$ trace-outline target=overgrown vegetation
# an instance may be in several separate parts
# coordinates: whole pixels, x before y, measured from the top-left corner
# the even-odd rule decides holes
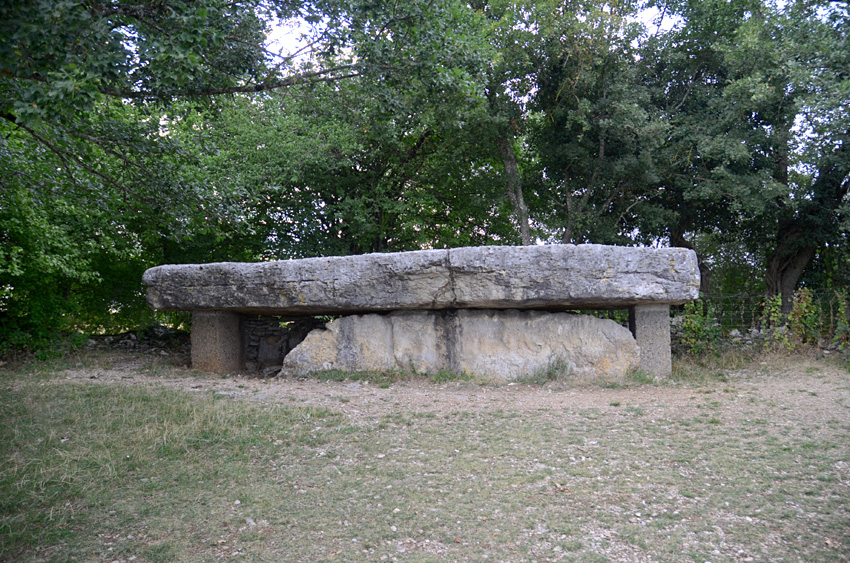
[[[720,307],[729,307],[731,302],[741,309],[736,313],[741,320],[724,318],[728,311],[723,311],[711,300],[699,300],[685,305],[674,325],[678,327],[678,337],[687,352],[697,357],[716,354],[723,348],[728,348],[733,345],[761,348],[767,351],[781,351],[792,352],[797,350],[814,349],[842,352],[848,350],[848,321],[850,313],[846,291],[834,291],[823,294],[818,299],[809,288],[801,288],[794,296],[789,314],[783,314],[781,296],[751,298],[741,297],[734,301],[727,300],[719,302]]]
[[[792,317],[796,290],[835,291],[850,286],[848,203],[850,160],[846,78],[850,17],[846,5],[829,1],[681,0],[663,3],[580,1],[555,6],[545,0],[414,0],[398,3],[351,0],[209,0],[117,1],[39,0],[0,4],[0,340],[0,350],[48,347],[62,333],[135,330],[153,321],[139,282],[144,269],[157,264],[236,260],[247,261],[472,245],[549,242],[667,245],[694,248],[699,254],[704,294],[760,293],[794,326],[781,346],[816,340],[812,317]],[[266,33],[279,24],[301,26],[283,53],[272,53],[264,44]],[[645,7],[661,7],[658,26],[638,18]]]
[[[713,307],[701,300],[685,304],[681,322],[682,332],[682,341],[690,353],[699,356],[709,352],[716,352],[722,334],[720,328],[715,319]]]

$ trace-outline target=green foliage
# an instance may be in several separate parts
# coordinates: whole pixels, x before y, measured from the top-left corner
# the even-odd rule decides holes
[[[81,118],[80,113],[92,110],[102,95],[125,99],[170,100],[176,95],[201,94],[236,86],[246,73],[257,79],[265,68],[262,46],[267,19],[275,14],[274,4],[255,0],[236,2],[171,0],[142,4],[130,1],[106,2],[84,2],[76,0],[36,0],[28,2],[3,2],[0,10],[0,90],[0,114],[11,114],[17,122],[33,126],[43,119],[76,121]]]
[[[845,70],[848,63],[847,9],[830,2],[753,3],[747,0],[727,2],[684,1],[664,4],[664,10],[682,18],[681,24],[667,33],[659,33],[644,44],[645,79],[653,92],[653,101],[670,127],[670,136],[656,155],[661,183],[649,203],[656,211],[643,217],[652,221],[641,225],[642,235],[654,230],[661,237],[667,227],[673,244],[681,244],[685,234],[714,233],[731,242],[741,241],[763,267],[760,272],[769,295],[783,294],[783,313],[788,314],[799,278],[817,252],[839,240],[849,184],[844,180],[850,170],[850,153],[845,142],[848,130]]]
[[[574,374],[572,366],[567,361],[560,357],[552,357],[547,364],[547,365],[536,370],[531,375],[523,376],[516,378],[516,382],[534,385],[544,385],[548,383],[568,381]]]
[[[833,337],[833,341],[841,351],[847,350],[850,346],[850,301],[848,298],[847,291],[836,292],[836,297],[838,301],[838,308],[834,333]]]
[[[848,254],[850,146],[846,76],[850,12],[838,3],[687,0],[663,3],[664,13],[679,18],[677,25],[649,34],[635,18],[641,4],[528,0],[374,2],[367,0],[190,0],[134,1],[39,0],[0,3],[0,286],[0,348],[47,346],[65,330],[126,330],[153,320],[138,280],[146,267],[162,263],[268,259],[534,241],[670,244],[698,250],[706,288],[725,293],[766,292],[783,298],[766,304],[765,321],[776,327],[789,320],[789,333],[772,332],[778,347],[817,342],[815,306],[797,286],[843,288],[850,279]],[[305,24],[299,53],[272,55],[263,45],[270,23],[293,18]],[[702,354],[712,349],[708,319],[693,310],[692,343]]]
[[[356,0],[301,2],[244,2],[167,0],[143,6],[134,2],[84,3],[71,0],[43,0],[0,5],[0,164],[9,173],[0,178],[0,348],[45,346],[63,330],[126,330],[146,324],[154,317],[145,303],[139,277],[145,268],[162,263],[200,262],[334,254],[464,244],[495,240],[489,233],[504,230],[486,189],[478,198],[462,192],[463,163],[455,146],[441,153],[446,139],[464,127],[467,109],[479,106],[476,76],[483,64],[472,12],[455,2],[412,2],[392,8]],[[262,45],[269,20],[297,16],[315,22],[304,57],[270,58]],[[266,96],[190,101],[223,93],[254,93],[292,87],[295,96],[284,99]],[[342,73],[352,77],[351,88],[344,91],[329,82]],[[433,181],[442,176],[454,178],[450,191]],[[480,222],[463,224],[478,203]]]
[[[446,369],[441,369],[434,373],[428,375],[428,379],[434,383],[439,384],[453,382],[468,382],[474,380],[474,376],[466,371],[459,372]]]
[[[104,103],[88,116],[89,125],[108,138],[140,137],[135,148],[143,152],[128,166],[124,154],[81,143],[66,128],[43,123],[38,131],[23,129],[1,121],[0,165],[7,173],[0,177],[0,288],[0,348],[46,348],[64,331],[130,330],[151,323],[154,315],[145,302],[141,276],[146,267],[164,262],[176,262],[199,256],[213,259],[227,233],[239,230],[238,221],[227,223],[221,197],[186,175],[185,156],[175,139],[157,135],[146,138],[152,127],[138,120],[150,112]],[[36,135],[62,134],[62,146],[45,145]],[[76,150],[86,154],[81,166],[73,156]],[[134,184],[132,189],[117,181],[118,177]]]
[[[0,149],[0,166],[5,172],[0,181],[0,295],[0,354],[10,347],[42,347],[59,337],[64,317],[75,312],[76,307],[69,296],[74,287],[98,282],[97,275],[89,269],[89,253],[96,249],[80,232],[91,215],[83,213],[68,200],[52,197],[55,186],[47,155],[30,144],[18,144],[16,138],[10,138]],[[33,190],[28,189],[29,182],[35,185]]]
[[[821,312],[817,302],[813,301],[812,292],[807,288],[802,288],[795,295],[792,309],[788,317],[788,324],[795,339],[802,344],[817,344],[820,342],[821,322]]]
[[[716,353],[722,335],[720,327],[715,319],[713,307],[701,300],[684,304],[684,313],[682,317],[682,341],[690,353],[698,357],[710,353]]]
[[[639,7],[634,2],[602,3],[581,1],[560,5],[538,0],[509,0],[473,3],[489,24],[489,39],[496,52],[490,65],[487,87],[488,109],[484,131],[494,154],[493,164],[513,206],[518,229],[522,230],[523,196],[535,235],[545,241],[631,243],[633,212],[653,174],[652,149],[664,139],[664,123],[653,115],[645,87],[637,79],[635,63],[642,26],[633,21]],[[511,171],[511,159],[516,159],[516,171]]]
[[[763,316],[764,328],[768,335],[765,341],[765,345],[768,349],[775,350],[794,350],[795,344],[789,334],[788,328],[785,324],[785,315],[783,314],[782,299],[782,295],[775,295],[765,299]]]
[[[423,7],[415,2],[406,8],[417,12],[416,42],[392,46],[412,59],[429,61],[381,77],[363,76],[349,79],[343,89],[329,83],[292,87],[287,94],[238,99],[217,105],[218,112],[205,118],[215,127],[203,133],[205,142],[213,151],[200,166],[217,171],[213,183],[236,182],[245,190],[251,228],[265,242],[264,257],[279,258],[405,250],[424,248],[499,243],[510,237],[512,226],[504,220],[487,171],[471,173],[482,160],[476,154],[475,121],[481,112],[480,84],[474,87],[486,59],[481,58],[472,14],[450,9],[450,3],[436,3],[433,12],[422,12]]]
[[[765,324],[769,327],[768,334],[765,345],[771,349],[792,351],[801,346],[820,344],[823,327],[821,311],[818,302],[814,300],[811,291],[807,288],[803,288],[795,294],[790,314],[783,313],[782,296],[778,295],[766,299],[763,316]]]
[[[633,236],[634,208],[646,196],[644,192],[656,180],[652,154],[668,135],[667,126],[650,105],[648,91],[637,78],[638,68],[635,64],[642,27],[632,20],[638,7],[630,2],[611,4],[587,2],[574,4],[557,16],[541,15],[538,47],[542,52],[531,107],[535,112],[530,122],[529,138],[535,150],[540,177],[537,197],[532,198],[531,208],[542,217],[560,242],[630,243]]]
[[[643,385],[649,385],[658,383],[658,378],[652,374],[642,370],[637,369],[631,374],[631,378],[635,383]]]

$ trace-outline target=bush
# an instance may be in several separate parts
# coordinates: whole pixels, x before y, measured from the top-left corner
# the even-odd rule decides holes
[[[782,300],[780,295],[767,298],[764,305],[763,322],[769,329],[765,346],[773,350],[780,350],[793,351],[800,346],[820,344],[822,330],[829,330],[823,325],[820,305],[813,298],[812,292],[807,288],[803,288],[795,293],[791,311],[786,317],[782,312]]]
[[[682,342],[686,347],[689,353],[696,356],[701,356],[709,352],[715,353],[722,336],[721,329],[714,317],[714,309],[711,303],[707,305],[702,299],[685,304],[682,320]]]
[[[834,325],[833,343],[842,351],[850,349],[850,303],[848,303],[848,299],[846,291],[836,292],[836,298],[838,303],[837,314]]]
[[[802,344],[818,344],[820,337],[821,320],[820,309],[817,303],[813,301],[812,292],[807,288],[803,288],[795,294],[791,313],[788,318],[788,325],[796,341]]]

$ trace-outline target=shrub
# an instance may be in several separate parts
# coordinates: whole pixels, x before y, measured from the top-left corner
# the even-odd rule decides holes
[[[838,303],[838,309],[834,327],[833,342],[841,351],[847,350],[850,346],[850,303],[848,303],[848,299],[846,291],[835,292]]]
[[[782,312],[782,295],[776,295],[765,299],[762,320],[766,336],[764,343],[765,348],[772,350],[794,350],[795,345],[786,326],[785,317]]]
[[[819,342],[821,322],[820,308],[817,303],[813,300],[812,292],[807,288],[801,288],[795,295],[791,312],[788,317],[788,326],[792,334],[796,341],[802,344],[816,344]]]
[[[682,341],[690,354],[701,356],[709,352],[716,353],[718,344],[722,335],[721,330],[714,317],[714,308],[710,304],[706,306],[702,299],[685,304],[682,320]]]

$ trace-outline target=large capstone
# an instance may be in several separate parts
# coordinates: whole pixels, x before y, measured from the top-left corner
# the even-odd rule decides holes
[[[652,249],[589,245],[547,245],[518,247],[477,247],[255,263],[223,263],[158,266],[147,271],[143,278],[150,304],[157,310],[224,311],[271,315],[295,315],[344,314],[405,310],[480,309],[532,309],[613,308],[649,304],[682,304],[698,297],[699,275],[695,252],[679,248]]]
[[[285,358],[282,374],[291,375],[326,370],[362,371],[387,371],[398,370],[425,373],[445,371],[470,374],[492,380],[508,380],[531,377],[567,377],[585,380],[618,380],[639,367],[639,350],[631,331],[613,321],[582,315],[512,310],[449,310],[445,311],[414,311],[346,316],[328,323],[324,329],[316,329]]]

